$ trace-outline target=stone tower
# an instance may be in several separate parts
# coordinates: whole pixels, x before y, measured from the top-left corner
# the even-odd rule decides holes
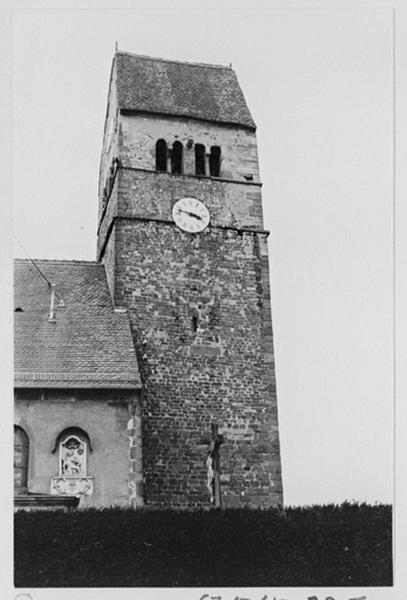
[[[128,309],[143,388],[142,398],[144,497],[146,505],[182,507],[210,505],[211,469],[207,459],[215,426],[223,437],[219,461],[222,506],[267,506],[282,504],[282,490],[269,283],[267,233],[264,229],[255,126],[234,72],[230,67],[172,61],[116,52],[112,65],[100,171],[99,194],[98,259],[103,261],[115,307]]]

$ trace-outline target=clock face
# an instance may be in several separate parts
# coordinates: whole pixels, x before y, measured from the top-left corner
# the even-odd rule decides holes
[[[203,203],[195,198],[190,197],[186,197],[177,201],[174,205],[172,211],[173,218],[176,225],[183,230],[191,233],[195,233],[203,231],[208,226],[210,219],[209,211]]]

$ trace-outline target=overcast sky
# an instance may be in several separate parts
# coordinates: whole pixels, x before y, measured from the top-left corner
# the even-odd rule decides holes
[[[33,258],[95,259],[96,239],[97,183],[110,68],[116,40],[120,50],[168,58],[233,65],[257,126],[266,228],[271,230],[269,244],[284,493],[286,504],[338,502],[348,500],[392,502],[392,175],[392,16],[389,9],[296,10],[126,10],[18,11],[13,14],[13,231]],[[14,255],[25,256],[18,244]]]

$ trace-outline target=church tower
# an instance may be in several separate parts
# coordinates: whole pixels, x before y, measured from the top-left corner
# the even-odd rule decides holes
[[[116,308],[128,309],[142,384],[142,455],[133,457],[143,462],[145,504],[153,506],[194,507],[221,501],[224,507],[246,506],[263,507],[283,504],[270,299],[267,236],[264,229],[255,126],[234,72],[230,67],[172,61],[116,52],[112,67],[100,170],[98,237],[98,259],[104,263],[110,290]],[[213,461],[214,447],[223,439],[217,459]]]

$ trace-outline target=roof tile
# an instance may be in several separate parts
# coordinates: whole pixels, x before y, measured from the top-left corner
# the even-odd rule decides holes
[[[116,78],[118,106],[122,109],[195,118],[205,120],[238,125],[255,129],[255,125],[246,103],[235,73],[231,67],[172,61],[122,52],[116,52],[114,59],[116,70]]]
[[[104,268],[101,263],[80,261],[54,261],[36,260],[37,269],[30,260],[16,259],[15,264],[15,307],[22,311],[15,313],[15,384],[20,387],[63,384],[67,387],[82,384],[86,387],[141,387],[134,346],[127,313],[115,312],[108,288]],[[65,307],[56,309],[56,323],[48,322],[50,306],[50,289],[40,270],[49,282],[56,285],[57,304],[62,299]]]

